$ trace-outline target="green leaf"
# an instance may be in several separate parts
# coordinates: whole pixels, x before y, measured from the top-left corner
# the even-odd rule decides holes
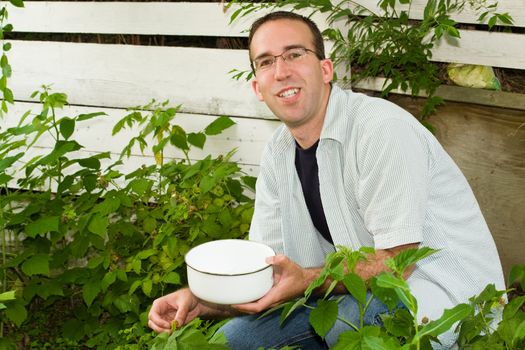
[[[505,319],[509,319],[515,316],[515,315],[525,302],[525,295],[523,296],[517,297],[511,300],[505,307],[503,311],[503,318]]]
[[[120,199],[116,197],[110,196],[109,196],[104,199],[104,201],[98,204],[93,208],[93,212],[98,213],[99,213],[104,216],[108,215],[117,211],[120,206]]]
[[[27,317],[27,311],[23,304],[22,303],[17,301],[9,306],[5,311],[5,313],[8,319],[12,321],[15,325],[19,327],[26,319]]]
[[[31,276],[39,274],[49,276],[49,266],[50,256],[46,254],[37,254],[25,260],[21,267],[22,270],[26,275]]]
[[[445,309],[442,315],[439,319],[430,322],[422,327],[418,334],[413,338],[412,344],[414,344],[418,341],[425,336],[429,335],[434,337],[439,335],[451,329],[453,325],[457,322],[462,320],[468,316],[473,312],[473,308],[467,304],[459,304],[451,309]]]
[[[21,7],[20,8],[24,7],[24,5],[23,0],[9,0],[10,3],[17,7]]]
[[[151,297],[151,293],[153,284],[151,279],[147,278],[146,278],[142,280],[142,286],[141,284],[142,290],[146,296]]]
[[[230,118],[225,116],[221,116],[208,125],[205,129],[205,134],[208,135],[215,135],[219,134],[224,130],[230,127],[236,123],[231,119]]]
[[[209,175],[205,175],[201,180],[200,185],[200,187],[199,185],[202,194],[204,194],[208,192],[215,186],[217,182],[217,178],[213,176]]]
[[[199,147],[197,148],[203,149],[204,145],[206,141],[206,135],[203,133],[189,133],[187,137],[187,141],[194,146]]]
[[[165,283],[171,284],[180,285],[181,283],[180,275],[176,272],[172,271],[165,275],[163,279],[161,280]]]
[[[257,178],[252,176],[242,176],[241,179],[243,183],[247,185],[247,186],[253,190],[255,190],[256,186],[256,182]]]
[[[401,274],[410,266],[427,257],[437,252],[437,250],[427,247],[423,247],[419,248],[412,248],[403,250],[394,257],[387,262],[387,266],[388,266],[393,270]]]
[[[361,343],[361,334],[353,330],[349,330],[340,334],[337,342],[331,350],[362,350]]]
[[[525,337],[525,320],[523,320],[517,328],[516,330],[512,341],[514,344],[521,339]]]
[[[6,291],[8,292],[1,293],[0,296],[0,302],[4,302],[17,299],[16,298],[15,294],[16,292],[14,291]]]
[[[94,300],[101,290],[101,285],[100,280],[95,279],[87,282],[82,288],[82,292],[83,298],[87,306],[91,306]]]
[[[62,135],[66,140],[74,133],[75,125],[75,120],[72,119],[67,117],[65,117],[61,119],[59,124],[60,132]]]
[[[157,254],[158,252],[157,250],[153,249],[148,249],[146,250],[140,251],[136,256],[138,259],[143,260],[148,258],[152,256]]]
[[[59,216],[48,216],[37,219],[37,220],[26,225],[25,229],[25,233],[30,237],[34,238],[38,235],[42,235],[49,232],[56,232],[58,231],[60,219]]]
[[[382,338],[378,336],[369,335],[365,334],[362,339],[363,349],[378,350],[396,350],[402,348],[397,344],[396,344],[394,339],[390,338],[387,340]]]
[[[101,282],[101,288],[103,292],[105,292],[111,284],[112,285],[116,280],[116,273],[113,271],[108,271],[104,276]]]
[[[55,147],[51,153],[41,159],[36,163],[44,165],[50,165],[54,163],[61,157],[67,153],[78,150],[83,147],[75,141],[58,141],[55,145]]]
[[[521,282],[521,286],[524,291],[525,289],[525,264],[520,264],[522,265],[516,265],[512,266],[512,267],[509,274],[508,283],[509,287],[511,285],[515,282]]]
[[[100,169],[101,164],[99,159],[95,157],[90,157],[88,158],[80,159],[78,160],[78,164],[83,167],[92,169],[96,170]]]
[[[187,143],[187,139],[186,132],[179,126],[176,125],[172,128],[170,140],[171,144],[178,148],[182,150],[188,150],[189,148],[188,144]]]
[[[151,181],[143,178],[139,178],[132,180],[129,184],[129,185],[133,192],[140,196],[144,195],[151,187],[152,184]]]
[[[316,332],[323,340],[325,336],[332,327],[337,319],[338,311],[338,305],[336,301],[328,300],[324,300],[320,299],[317,303],[317,307],[311,311],[309,317],[309,321]]]
[[[344,285],[349,292],[363,307],[366,303],[367,289],[365,283],[361,277],[354,273],[349,273],[344,277],[343,282]]]
[[[3,172],[24,155],[24,152],[21,152],[13,156],[6,157],[0,160],[0,172]]]
[[[97,214],[93,216],[88,225],[88,230],[93,233],[103,238],[104,238],[107,231],[107,228],[109,224],[109,220],[107,216],[103,216],[99,214]]]
[[[103,112],[94,112],[96,113],[82,114],[78,115],[76,118],[77,121],[82,121],[86,120],[100,116],[107,116],[107,113]]]

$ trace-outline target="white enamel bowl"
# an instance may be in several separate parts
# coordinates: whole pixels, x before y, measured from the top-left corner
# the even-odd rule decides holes
[[[266,257],[274,256],[275,252],[267,245],[252,241],[233,239],[206,242],[193,248],[186,254],[185,259],[187,265],[188,285],[194,295],[203,300],[219,304],[239,304],[254,301],[262,297],[271,288],[273,281],[272,277],[273,267],[265,262]]]

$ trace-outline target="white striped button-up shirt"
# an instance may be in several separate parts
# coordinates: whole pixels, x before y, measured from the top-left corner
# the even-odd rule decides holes
[[[316,155],[319,167],[319,182],[321,198],[330,232],[335,245],[343,245],[355,249],[364,246],[386,249],[405,244],[420,242],[422,246],[427,246],[441,250],[418,263],[408,282],[426,286],[413,291],[419,303],[420,316],[435,315],[436,310],[442,311],[444,306],[432,300],[433,291],[445,292],[452,304],[463,302],[480,291],[489,283],[495,283],[497,288],[504,289],[503,273],[495,244],[468,183],[459,169],[432,134],[405,110],[385,100],[343,90],[333,85]],[[277,129],[264,151],[257,186],[255,208],[249,239],[264,242],[277,252],[284,254],[303,267],[318,267],[323,265],[325,256],[336,248],[323,238],[315,228],[310,218],[294,163],[295,145],[293,137],[284,125]]]

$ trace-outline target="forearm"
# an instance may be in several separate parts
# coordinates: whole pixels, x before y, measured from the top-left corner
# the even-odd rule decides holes
[[[418,248],[418,243],[410,244],[395,247],[391,249],[378,250],[373,254],[369,254],[366,261],[358,261],[354,272],[364,280],[367,281],[383,272],[389,271],[389,268],[385,265],[386,260],[395,257],[400,252],[405,249],[414,248]],[[323,285],[316,289],[314,293],[318,295],[324,294],[332,283],[333,281],[328,278]],[[323,268],[315,268],[311,269],[307,269],[307,273],[310,277],[310,283],[316,279],[320,274]],[[347,293],[345,286],[341,283],[338,283],[332,293],[339,294]],[[411,266],[405,271],[404,278],[408,278],[416,266]]]
[[[199,314],[202,318],[207,319],[223,319],[240,315],[243,314],[229,305],[225,305],[210,303],[199,299]]]

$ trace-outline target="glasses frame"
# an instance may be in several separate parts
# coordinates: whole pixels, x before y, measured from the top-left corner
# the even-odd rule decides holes
[[[262,58],[266,58],[273,57],[273,61],[272,63],[268,68],[268,70],[272,68],[276,63],[278,59],[279,58],[280,58],[285,62],[286,62],[286,58],[284,56],[288,51],[300,49],[305,51],[305,55],[308,53],[313,53],[317,58],[321,60],[321,59],[315,51],[301,46],[295,46],[297,47],[292,47],[288,48],[278,55],[265,55],[254,60],[250,60],[250,65],[254,75],[259,71],[260,73],[261,69],[257,70],[256,67],[256,60],[258,60]],[[266,69],[261,70],[266,72]]]

